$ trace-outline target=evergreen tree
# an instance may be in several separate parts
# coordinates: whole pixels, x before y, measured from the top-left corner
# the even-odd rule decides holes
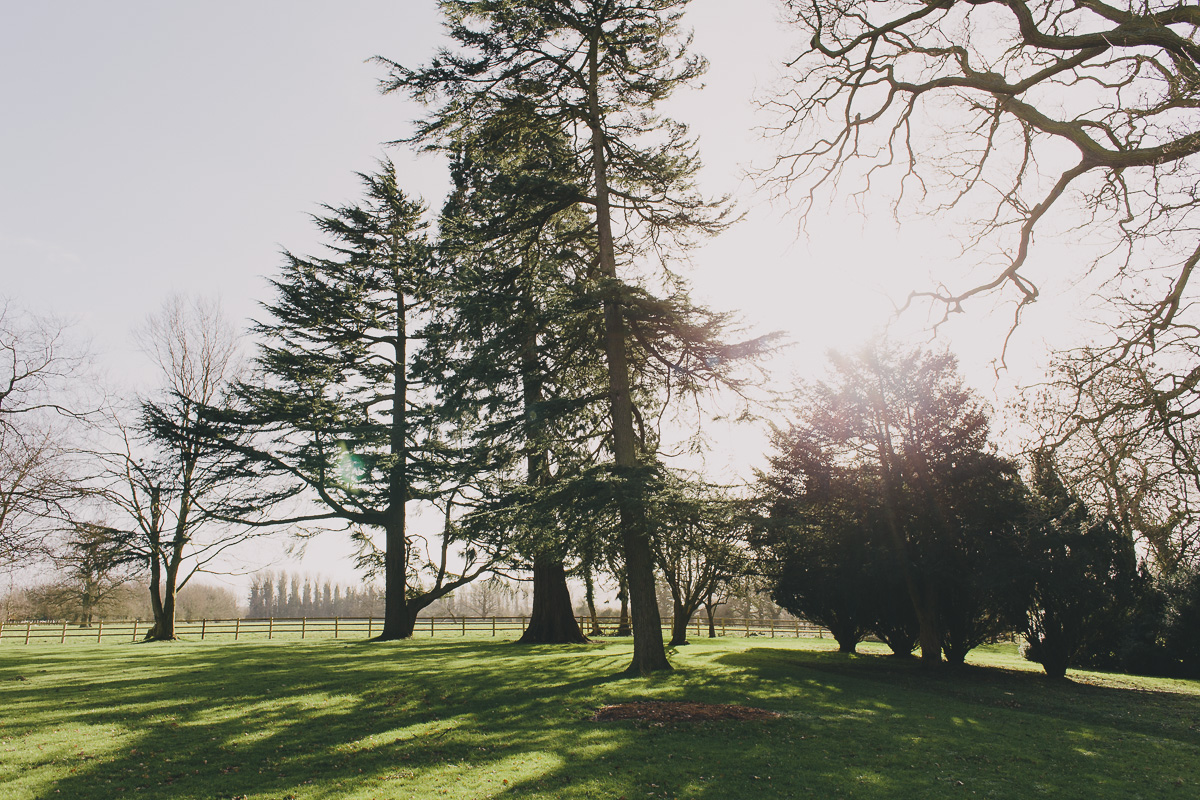
[[[588,265],[589,221],[578,209],[578,190],[562,177],[572,162],[562,134],[528,112],[527,104],[516,100],[454,141],[451,164],[455,187],[445,206],[440,223],[443,267],[437,324],[431,326],[428,364],[445,412],[455,418],[465,414],[473,420],[475,452],[498,474],[486,503],[481,503],[468,521],[481,531],[502,527],[524,564],[532,563],[534,594],[531,618],[521,642],[586,642],[576,621],[566,581],[566,560],[579,546],[566,533],[546,491],[553,483],[569,480],[587,458],[587,441],[603,412],[599,373],[587,366],[596,362],[594,335],[599,316],[583,290]]]
[[[446,464],[454,460],[430,411],[430,393],[414,379],[410,369],[428,311],[434,252],[425,233],[424,207],[398,189],[394,165],[384,161],[376,174],[361,175],[366,195],[364,204],[331,209],[315,221],[330,240],[331,256],[307,258],[287,253],[283,276],[273,281],[278,298],[265,306],[271,318],[255,325],[262,340],[254,379],[237,386],[238,412],[214,417],[214,434],[227,442],[230,429],[254,432],[253,444],[239,448],[247,466],[278,476],[311,493],[320,510],[300,520],[336,519],[351,525],[379,557],[386,597],[382,640],[410,637],[417,612],[435,599],[472,579],[488,566],[469,563],[463,575],[445,570],[445,552],[434,586],[422,590],[418,574],[424,564],[411,547],[406,525],[408,501],[436,499],[453,477]],[[374,548],[371,532],[383,531],[383,547]]]
[[[1028,646],[1025,657],[1042,665],[1048,676],[1062,678],[1069,666],[1080,666],[1090,658],[1102,659],[1121,650],[1121,639],[1130,630],[1140,582],[1133,542],[1120,534],[1105,518],[1094,519],[1084,503],[1065,486],[1057,471],[1053,456],[1048,450],[1034,453],[1032,469],[1033,510],[1029,558],[1037,570],[1036,585],[1024,633]]]
[[[805,386],[797,424],[776,438],[770,473],[759,478],[765,514],[758,543],[766,553],[776,599],[794,612],[822,620],[837,633],[842,649],[850,649],[866,630],[876,629],[900,653],[911,640],[909,610],[914,618],[923,660],[937,664],[943,654],[957,664],[973,646],[1021,628],[1032,589],[1033,569],[1026,557],[1027,492],[1013,463],[994,454],[988,446],[988,418],[978,398],[961,383],[953,355],[875,345],[853,355],[832,354],[832,378]],[[897,603],[900,586],[908,603]]]
[[[574,163],[564,172],[576,186],[574,201],[588,215],[595,258],[587,277],[603,322],[594,335],[602,360],[609,418],[606,434],[621,521],[621,538],[633,615],[635,646],[631,671],[643,673],[668,668],[655,597],[653,566],[644,485],[654,446],[637,403],[656,403],[668,387],[697,390],[728,372],[732,357],[753,352],[754,346],[728,347],[719,340],[727,318],[698,308],[688,299],[685,284],[669,271],[659,276],[661,297],[648,289],[651,276],[636,271],[639,260],[655,254],[664,266],[674,246],[687,246],[695,235],[716,233],[724,226],[724,207],[697,196],[693,180],[700,164],[685,126],[656,115],[656,107],[678,87],[694,81],[706,68],[703,59],[689,55],[678,25],[687,0],[444,0],[441,5],[460,52],[442,51],[429,66],[414,71],[391,61],[385,91],[406,90],[434,107],[412,140],[447,147],[511,104],[522,100],[528,113],[561,132]]]

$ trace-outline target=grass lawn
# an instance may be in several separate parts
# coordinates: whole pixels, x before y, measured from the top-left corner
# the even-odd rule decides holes
[[[338,641],[7,646],[0,650],[0,798],[389,798],[476,797],[611,798],[1029,798],[1200,798],[1200,683],[1071,672],[1069,683],[1051,683],[1005,647],[977,650],[961,672],[931,674],[873,651],[859,656],[839,656],[824,640],[699,639],[673,653],[675,672],[646,679],[620,677],[631,655],[628,641],[564,647],[531,647],[480,639],[431,639],[383,644]],[[593,722],[590,718],[601,705],[641,699],[739,703],[783,712],[779,720],[694,723]]]

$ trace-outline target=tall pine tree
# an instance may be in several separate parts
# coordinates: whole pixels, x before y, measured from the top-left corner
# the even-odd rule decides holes
[[[589,365],[597,363],[594,331],[601,319],[587,293],[586,273],[592,260],[590,221],[578,206],[579,192],[569,178],[573,160],[562,133],[529,113],[528,103],[515,99],[477,128],[461,131],[452,149],[451,169],[455,187],[444,208],[440,226],[444,273],[438,323],[431,327],[430,363],[445,411],[454,416],[469,408],[477,420],[474,445],[501,471],[495,494],[479,507],[470,521],[483,529],[502,527],[516,533],[513,553],[533,571],[533,608],[522,642],[586,642],[576,620],[567,583],[567,560],[578,551],[579,531],[572,536],[555,506],[557,491],[590,461],[589,442],[603,417],[603,374]]]
[[[643,487],[654,444],[637,402],[655,403],[669,387],[690,390],[708,385],[728,370],[733,357],[755,352],[756,344],[728,347],[718,339],[727,319],[691,304],[683,282],[664,267],[671,254],[689,245],[697,234],[713,234],[724,227],[724,204],[707,201],[696,193],[693,180],[699,167],[695,144],[682,124],[656,115],[656,107],[675,90],[701,76],[707,64],[689,53],[678,24],[688,0],[445,0],[440,3],[459,51],[443,51],[426,67],[413,70],[391,61],[384,91],[406,91],[432,108],[412,139],[427,146],[449,146],[517,100],[543,123],[561,131],[574,164],[562,173],[575,183],[578,205],[588,215],[595,256],[588,275],[590,292],[603,319],[594,336],[602,361],[609,416],[606,436],[621,522],[621,539],[632,608],[635,645],[631,671],[642,673],[670,668],[662,640]],[[654,256],[665,269],[654,277],[638,268]]]

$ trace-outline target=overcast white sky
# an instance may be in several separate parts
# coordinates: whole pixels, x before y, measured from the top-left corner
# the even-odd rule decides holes
[[[141,387],[151,374],[128,334],[172,292],[219,295],[231,319],[253,317],[283,249],[314,253],[319,245],[308,217],[321,204],[349,203],[358,197],[357,171],[369,171],[383,154],[396,161],[403,186],[437,208],[446,185],[441,163],[383,143],[404,136],[421,110],[398,97],[378,94],[382,68],[365,61],[377,53],[409,65],[426,62],[442,39],[434,0],[356,0],[350,3],[278,0],[165,3],[154,0],[12,2],[0,8],[0,294],[37,313],[54,313],[73,322],[73,334],[91,340],[98,365],[115,385]],[[778,371],[813,372],[827,348],[853,346],[889,321],[893,301],[934,278],[957,281],[965,274],[956,239],[933,221],[907,223],[900,231],[884,213],[864,220],[845,203],[812,220],[804,237],[740,176],[751,162],[762,163],[773,151],[760,140],[752,95],[769,87],[795,43],[778,21],[774,0],[694,0],[688,15],[697,49],[712,62],[705,89],[683,93],[670,108],[700,136],[705,188],[715,194],[734,192],[748,212],[747,220],[694,255],[693,278],[700,298],[722,309],[738,309],[757,330],[786,330],[797,344]],[[993,390],[988,363],[998,355],[1008,316],[982,303],[941,333],[962,356],[964,369],[985,392]],[[1040,357],[1042,338],[1055,339],[1065,316],[1051,294],[1015,342],[1013,372],[1024,377]],[[763,440],[753,431],[727,431],[713,462],[741,470]],[[339,542],[316,546],[302,567],[346,581],[350,574]]]

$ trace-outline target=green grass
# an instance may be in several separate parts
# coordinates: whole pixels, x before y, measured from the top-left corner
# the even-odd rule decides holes
[[[1006,647],[978,651],[962,672],[931,674],[873,651],[852,658],[829,651],[829,641],[750,639],[700,640],[673,653],[676,672],[646,679],[619,676],[630,657],[628,642],[565,647],[527,647],[497,641],[428,639],[401,643],[287,642],[133,644],[64,648],[49,644],[0,650],[0,798],[365,798],[502,797],[525,798],[937,798],[941,797],[1190,798],[1200,796],[1200,683],[1071,672],[1071,683],[1049,682]],[[749,704],[784,712],[775,721],[669,724],[591,722],[592,713],[603,704],[646,698]]]

